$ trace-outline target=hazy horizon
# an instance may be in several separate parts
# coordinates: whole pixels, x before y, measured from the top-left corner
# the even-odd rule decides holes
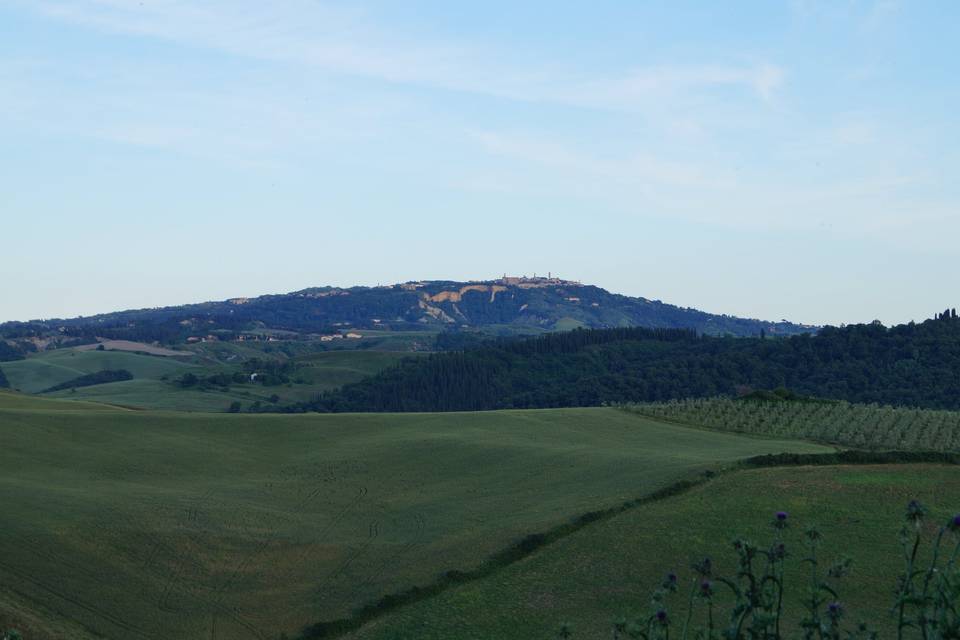
[[[373,285],[423,279],[475,279],[547,271],[617,292],[735,316],[813,324],[918,321],[956,305],[960,227],[958,47],[952,32],[960,7],[941,3],[784,1],[728,5],[602,2],[577,7],[544,2],[463,4],[364,2],[187,2],[176,0],[9,0],[0,4],[0,213],[4,240],[0,321],[64,317],[291,291],[313,286]]]

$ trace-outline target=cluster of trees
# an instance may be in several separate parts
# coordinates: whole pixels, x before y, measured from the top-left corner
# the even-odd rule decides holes
[[[204,376],[199,376],[189,371],[174,381],[176,385],[185,388],[201,390],[216,388],[226,390],[233,384],[241,384],[249,381],[249,375],[239,372],[228,373],[224,372],[216,373]]]
[[[0,367],[0,388],[9,388],[10,384],[3,371]]]
[[[289,383],[292,376],[298,367],[298,363],[288,360],[275,360],[255,358],[251,358],[244,363],[244,369],[248,374],[248,380],[251,375],[255,374],[254,382],[267,386],[275,386]]]
[[[739,387],[770,388],[786,387],[802,394],[857,402],[960,410],[960,321],[950,317],[886,328],[879,323],[824,328],[818,335],[802,335],[781,339],[744,339],[698,336],[693,331],[637,329],[582,330],[522,340],[501,340],[486,346],[406,361],[377,375],[291,409],[325,411],[442,411],[601,405],[606,403],[662,401],[679,398],[733,395]]]
[[[9,361],[22,360],[25,356],[23,350],[13,346],[0,338],[0,362]]]
[[[226,372],[219,372],[207,375],[198,375],[191,372],[185,373],[173,382],[180,387],[201,390],[214,389],[227,390],[234,384],[256,383],[266,386],[276,386],[289,383],[297,366],[294,362],[254,358],[245,362],[242,371]]]
[[[44,390],[45,393],[68,389],[77,388],[122,381],[130,380],[134,378],[133,374],[127,370],[123,369],[115,370],[103,370],[81,376],[50,387]]]

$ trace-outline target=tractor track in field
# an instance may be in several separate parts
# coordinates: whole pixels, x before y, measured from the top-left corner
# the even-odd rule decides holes
[[[221,599],[212,599],[199,592],[197,588],[184,583],[182,577],[187,571],[187,564],[182,561],[174,569],[167,580],[156,606],[159,610],[170,613],[174,613],[178,610],[167,605],[175,593],[181,593],[191,598],[197,603],[203,606],[211,615],[222,614],[251,633],[257,640],[266,640],[266,633],[235,610],[222,603]],[[199,522],[203,507],[208,504],[214,492],[212,487],[199,497],[187,510],[187,523],[194,523]],[[199,546],[210,533],[206,529],[202,529],[198,532],[185,534],[192,544]]]
[[[352,589],[347,597],[348,600],[354,598],[363,589],[371,584],[383,575],[391,565],[393,565],[401,558],[407,554],[422,542],[424,535],[426,524],[426,520],[422,514],[416,513],[413,517],[415,530],[411,539],[405,543],[393,554],[387,556],[377,569],[376,569]]]
[[[360,503],[367,495],[368,491],[365,486],[360,488],[360,495],[352,502],[343,507],[334,518],[323,527],[317,534],[317,538],[321,538],[328,533],[338,524],[343,520],[347,513],[357,507]],[[309,556],[313,549],[312,545],[308,547],[298,554],[288,569],[276,579],[283,581],[289,579],[297,569]]]
[[[169,607],[166,603],[174,592],[182,592],[199,602],[220,612],[261,639],[266,637],[264,633],[237,613],[218,602],[212,602],[197,593],[195,588],[185,586],[181,584],[181,577],[186,570],[185,564],[180,563],[172,572],[165,582],[159,598],[155,605],[158,610],[168,613],[175,613],[176,609]],[[54,564],[60,569],[67,568],[74,575],[84,576],[95,582],[101,580],[102,576],[85,567],[49,550],[45,547],[37,544],[26,536],[9,539],[36,557]],[[121,618],[52,587],[44,582],[34,578],[27,581],[38,587],[125,630],[137,633],[146,638],[156,637],[143,630],[123,622]],[[162,548],[173,549],[159,540],[150,552],[141,557],[148,567],[152,557]],[[22,578],[24,574],[7,563],[0,563],[7,572]],[[119,516],[120,512],[116,511],[119,520],[133,521],[129,516]],[[195,542],[204,536],[202,535],[188,536]],[[202,500],[209,499],[212,490],[203,495]],[[146,605],[149,600],[141,599]]]
[[[32,584],[37,588],[73,606],[83,610],[127,632],[148,640],[160,640],[159,636],[153,635],[113,614],[69,594],[63,592],[43,581],[35,579],[30,575],[21,571],[5,562],[0,561],[0,569],[25,583]]]
[[[326,577],[317,588],[317,592],[326,594],[328,585],[336,578],[347,570],[353,562],[362,557],[368,552],[380,534],[380,525],[378,521],[374,521],[369,524],[367,540],[350,552],[344,560],[334,569],[328,573]]]
[[[227,591],[241,578],[241,573],[248,567],[266,550],[270,543],[279,538],[279,533],[273,533],[257,543],[253,550],[244,557],[224,582],[215,589],[215,602],[220,603],[225,596]],[[368,494],[365,486],[360,488],[359,495],[354,501],[343,507],[336,517],[325,527],[325,531],[339,522],[347,512],[358,504]],[[289,510],[294,513],[300,511],[323,491],[324,487],[321,486],[311,491]]]

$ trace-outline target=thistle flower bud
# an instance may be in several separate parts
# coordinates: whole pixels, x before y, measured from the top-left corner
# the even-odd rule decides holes
[[[827,611],[830,618],[835,621],[841,617],[843,613],[843,609],[842,605],[838,602],[835,601],[828,604]]]
[[[956,514],[948,521],[947,528],[951,531],[956,533],[960,533],[960,514]]]
[[[700,584],[700,593],[701,597],[708,598],[712,597],[713,593],[712,582],[709,580],[703,580]]]
[[[916,500],[912,500],[907,504],[906,515],[907,521],[913,523],[918,528],[923,518],[926,515],[927,511],[926,507]]]

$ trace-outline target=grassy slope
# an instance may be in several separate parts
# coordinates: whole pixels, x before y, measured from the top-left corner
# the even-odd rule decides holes
[[[133,407],[163,410],[222,412],[234,401],[240,401],[244,409],[257,400],[265,403],[272,394],[278,395],[282,404],[309,400],[317,394],[361,379],[394,364],[404,357],[418,355],[414,353],[346,350],[317,353],[296,359],[306,365],[292,377],[305,383],[272,387],[253,384],[233,385],[230,391],[184,389],[159,379],[164,375],[173,380],[189,370],[201,376],[229,368],[219,363],[203,367],[168,358],[116,351],[82,351],[66,349],[42,353],[22,361],[3,363],[12,387],[32,394],[81,375],[106,369],[126,369],[134,373],[134,380],[54,392],[51,396],[76,400],[87,400]],[[239,361],[251,357],[265,357],[260,351],[229,343],[207,343],[217,348],[216,355],[224,359],[235,353]],[[213,355],[213,350],[200,355]]]
[[[417,357],[419,353],[407,352],[367,351],[338,350],[319,353],[301,357],[296,361],[304,366],[296,372],[294,378],[303,378],[319,390],[325,391],[363,379],[397,363],[406,357]]]
[[[3,367],[12,387],[28,393],[36,393],[55,385],[89,373],[97,372],[106,369],[128,369],[136,378],[159,379],[162,375],[177,376],[196,367],[171,358],[116,351],[81,351],[74,349],[64,349],[40,353],[25,360],[5,363]]]
[[[547,528],[572,515],[642,495],[697,470],[753,454],[786,450],[819,451],[817,446],[694,430],[660,424],[615,410],[601,409],[426,415],[240,416],[122,411],[44,411],[0,408],[0,500],[7,514],[0,541],[0,613],[31,629],[31,640],[60,637],[245,639],[276,636],[315,621],[346,615],[351,608],[411,584],[428,582],[442,570],[470,567],[526,533]],[[14,395],[2,394],[0,406],[19,405]]]
[[[955,467],[914,465],[877,467],[806,467],[754,470],[733,473],[685,494],[636,509],[584,529],[483,580],[468,584],[387,615],[350,636],[353,640],[495,638],[506,640],[550,639],[561,621],[571,622],[577,639],[609,639],[611,622],[620,616],[632,619],[648,614],[647,604],[651,591],[667,572],[675,569],[686,586],[690,577],[689,564],[698,557],[711,556],[724,572],[735,568],[728,541],[743,534],[756,542],[770,540],[769,522],[776,510],[787,510],[794,524],[787,539],[793,550],[792,566],[797,568],[802,552],[798,542],[804,525],[815,522],[825,534],[828,563],[844,552],[854,559],[854,574],[840,583],[840,592],[852,623],[865,619],[889,637],[891,594],[901,562],[897,537],[906,501],[918,497],[931,507],[938,524],[960,509],[960,471]],[[795,571],[789,577],[795,595],[803,595],[804,576]],[[795,617],[799,609],[796,600],[787,603],[787,611]],[[684,609],[678,599],[674,604],[676,616]]]
[[[68,400],[52,399],[46,396],[42,397],[31,396],[4,390],[0,390],[0,410],[19,410],[39,412],[64,411],[87,411],[106,412],[123,410],[115,407],[104,406],[103,404]]]
[[[49,397],[105,403],[129,407],[171,411],[221,412],[226,410],[232,402],[239,401],[245,406],[251,402],[264,396],[253,397],[248,394],[241,394],[236,387],[230,392],[202,391],[180,388],[168,382],[145,379],[144,378],[79,388],[74,392],[70,390],[57,391],[45,396]],[[243,388],[254,387],[246,384]]]

